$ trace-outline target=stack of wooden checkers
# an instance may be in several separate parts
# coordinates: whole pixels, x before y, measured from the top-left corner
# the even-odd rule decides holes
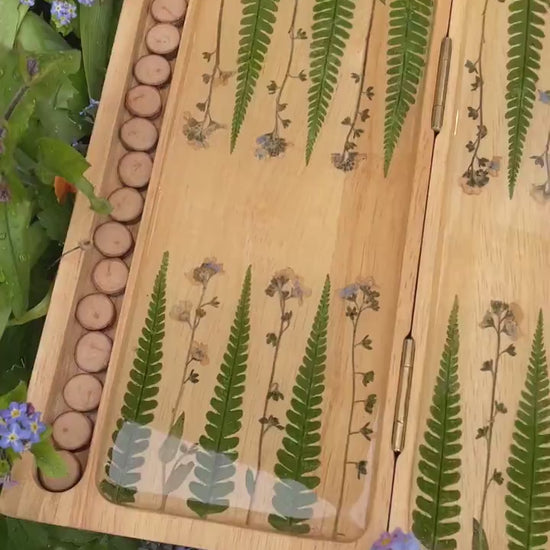
[[[93,244],[100,258],[91,271],[91,282],[95,291],[82,297],[76,307],[75,316],[83,331],[74,348],[75,373],[65,381],[62,394],[67,409],[53,421],[53,439],[67,465],[67,475],[59,480],[40,475],[41,484],[48,490],[58,492],[69,490],[79,481],[87,461],[87,450],[93,435],[95,414],[101,400],[104,376],[109,363],[112,346],[111,333],[117,318],[117,301],[112,299],[124,293],[129,274],[129,267],[137,226],[143,210],[145,193],[152,173],[154,154],[162,122],[163,106],[171,76],[173,63],[180,43],[181,29],[187,9],[187,0],[154,0],[151,5],[145,42],[147,52],[135,62],[129,88],[126,94],[125,104],[127,115],[119,130],[119,138],[124,151],[118,163],[119,186],[107,197],[112,206],[111,219],[96,226],[93,236]]]

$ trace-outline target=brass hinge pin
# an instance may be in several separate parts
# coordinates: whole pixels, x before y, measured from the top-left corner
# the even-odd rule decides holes
[[[452,40],[449,36],[442,39],[439,62],[434,103],[432,113],[432,129],[437,133],[441,131],[443,125],[447,92],[448,88],[449,75],[452,55]]]
[[[392,438],[392,448],[395,453],[400,453],[404,450],[410,397],[412,375],[414,366],[415,348],[415,341],[409,337],[404,340],[402,353],[396,405]]]

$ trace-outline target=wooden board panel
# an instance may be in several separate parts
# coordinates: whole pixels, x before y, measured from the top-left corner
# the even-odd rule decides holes
[[[413,442],[399,458],[392,524],[404,526],[415,522],[420,533],[419,514],[424,505],[417,499],[428,498],[429,482],[438,471],[434,466],[437,425],[442,426],[446,448],[447,504],[431,516],[431,526],[438,520],[448,525],[448,533],[434,537],[440,545],[443,537],[456,548],[504,548],[533,529],[529,500],[531,475],[540,484],[545,466],[539,463],[539,473],[533,474],[529,461],[540,461],[549,441],[544,422],[544,363],[540,349],[532,347],[541,311],[545,319],[542,334],[548,343],[549,287],[545,275],[550,265],[550,241],[548,237],[548,139],[550,128],[550,109],[547,91],[550,81],[550,23],[543,10],[536,18],[539,39],[530,42],[541,57],[538,69],[536,53],[528,53],[533,98],[532,119],[527,117],[525,141],[513,197],[508,196],[513,157],[509,159],[509,125],[512,121],[507,97],[509,55],[508,30],[511,3],[471,1],[454,3],[451,27],[454,49],[446,123],[436,143],[414,328],[418,348],[413,394],[419,396],[411,408],[409,437]],[[540,518],[548,516],[547,486],[538,486],[538,495],[531,500]],[[539,422],[530,420],[533,388],[538,387]],[[532,541],[524,547],[548,548],[541,525],[539,542]],[[424,528],[425,544],[431,548],[435,533],[430,526]],[[439,372],[438,410],[431,405]],[[440,424],[445,402],[449,404],[447,420]],[[458,311],[448,322],[456,298]],[[530,362],[531,386],[526,383]],[[467,168],[474,167],[474,183]],[[442,520],[442,508],[450,513]],[[517,84],[508,89],[517,93]],[[515,21],[523,21],[516,12]]]
[[[438,3],[424,84],[407,118],[386,179],[383,150],[386,67],[384,55],[388,33],[388,10],[380,3],[358,3],[330,108],[306,167],[308,89],[312,84],[299,77],[302,68],[308,75],[313,1],[279,4],[271,45],[232,155],[230,127],[236,93],[238,34],[242,4],[236,0],[191,2],[172,81],[154,167],[124,300],[117,299],[117,324],[112,355],[84,476],[76,487],[62,494],[48,494],[36,485],[28,460],[15,472],[23,484],[0,502],[2,512],[30,519],[212,549],[239,546],[253,548],[273,542],[280,548],[336,548],[351,540],[357,549],[369,544],[387,524],[394,461],[390,442],[402,340],[409,331],[433,139],[430,118],[439,44],[447,25],[450,2]],[[243,284],[249,264],[252,276],[247,377],[238,437],[225,451],[238,450],[234,490],[224,514],[208,516],[208,529],[186,502],[200,491],[189,489],[189,483],[201,479],[196,467],[182,486],[163,499],[163,469],[158,453],[173,420],[186,411],[184,437],[188,446],[200,441],[216,383]],[[264,439],[260,477],[250,516],[246,477],[255,476],[267,390],[283,392],[284,399],[268,399],[267,425],[294,422],[285,412],[294,405],[291,396],[314,319],[328,274],[330,280],[326,359],[323,398],[320,407],[321,428],[312,428],[311,446],[320,445],[320,464],[307,475],[320,477],[313,517],[299,516],[280,524],[298,526],[305,538],[282,537],[268,515],[281,515],[281,505],[274,505],[277,453],[292,428],[272,426]],[[140,418],[153,429],[136,467],[139,479],[127,477],[125,491],[109,491],[103,482],[117,483],[115,468],[107,460],[152,293],[163,252],[169,252],[162,376],[158,393],[154,419]],[[29,396],[51,421],[65,409],[61,389],[76,370],[73,348],[82,331],[73,318],[78,300],[89,292],[91,271],[100,255],[94,249],[66,256],[62,264]],[[143,31],[150,22],[147,2],[127,2],[91,149],[92,179],[101,195],[108,196],[117,184],[115,168],[122,151],[117,132],[128,115],[123,108],[124,94],[132,82],[130,68],[144,50]],[[79,201],[66,248],[74,247],[100,223]],[[372,307],[376,291],[381,306],[363,311],[355,329],[356,315],[345,310],[365,294]],[[280,114],[277,131],[287,140],[284,155],[275,155],[285,144],[273,139],[275,114]],[[321,307],[320,321],[313,327],[324,341],[325,308]],[[132,498],[125,506],[110,504],[101,493],[117,500]],[[128,421],[114,437],[118,446],[127,433]],[[281,324],[281,303],[294,315]],[[287,302],[278,300],[281,290],[295,291]],[[196,309],[204,288],[204,300],[196,328]],[[349,136],[356,141],[357,156],[350,156]],[[270,386],[271,368],[275,362],[275,386]],[[279,346],[276,335],[289,324]],[[309,39],[298,38],[302,27]],[[294,35],[288,33],[295,15]],[[324,383],[315,377],[318,392]]]

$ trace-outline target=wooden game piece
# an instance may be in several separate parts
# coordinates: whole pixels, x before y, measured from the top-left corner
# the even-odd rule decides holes
[[[53,492],[61,492],[66,491],[74,487],[81,477],[82,473],[82,468],[80,463],[76,456],[70,452],[63,450],[57,452],[66,465],[67,471],[63,477],[51,477],[47,476],[39,470],[38,473],[38,477],[41,484],[46,490]]]
[[[120,138],[124,146],[128,149],[136,151],[151,151],[155,146],[158,139],[158,131],[154,124],[149,120],[144,118],[134,117],[125,122],[120,129]]]
[[[151,14],[156,21],[166,23],[179,24],[184,20],[187,9],[187,0],[155,0],[151,7]]]
[[[92,373],[97,373],[105,370],[108,366],[113,343],[111,339],[107,335],[102,332],[96,331],[85,333],[78,341],[75,348],[75,361],[78,367],[83,370]]]
[[[77,320],[84,329],[91,330],[102,330],[108,327],[114,322],[116,315],[116,309],[110,298],[103,294],[99,293],[94,293],[86,296],[79,301],[77,305],[75,315]]]
[[[144,205],[144,199],[138,190],[128,187],[121,187],[109,195],[108,199],[113,208],[110,214],[111,218],[122,223],[128,223],[137,221],[140,217],[142,213]]]
[[[123,184],[129,187],[140,189],[146,186],[149,182],[153,166],[153,160],[146,152],[132,151],[123,156],[119,162],[118,169],[119,178]]]
[[[59,448],[65,450],[74,451],[86,448],[91,440],[93,430],[93,423],[87,416],[80,412],[74,411],[68,411],[58,416],[53,423],[52,428],[52,437],[54,441]]]
[[[114,221],[109,221],[97,227],[95,231],[93,240],[95,246],[100,253],[107,257],[123,257],[131,251],[134,242],[133,237],[129,229],[121,223]]]
[[[177,27],[168,23],[159,23],[151,28],[146,35],[146,45],[150,52],[168,57],[172,57],[178,50],[180,39],[180,33]]]
[[[100,381],[94,376],[90,374],[78,374],[70,379],[66,384],[63,391],[63,397],[67,405],[73,410],[81,412],[88,412],[97,409],[100,403],[103,387]]]
[[[162,108],[162,99],[160,93],[156,87],[145,85],[139,85],[132,88],[127,92],[125,105],[127,109],[132,115],[145,118],[154,118],[160,115]]]
[[[162,86],[167,83],[170,78],[171,70],[169,62],[163,57],[157,54],[150,54],[142,57],[137,61],[134,67],[134,75],[138,82],[142,84],[154,86]]]
[[[97,290],[105,294],[113,296],[122,294],[124,292],[128,278],[129,270],[125,262],[117,258],[106,258],[99,261],[94,268],[91,275],[93,283]]]

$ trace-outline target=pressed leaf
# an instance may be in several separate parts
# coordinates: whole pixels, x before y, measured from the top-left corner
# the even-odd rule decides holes
[[[185,413],[183,412],[176,420],[173,426],[171,426],[169,433],[159,450],[159,458],[161,462],[166,464],[172,461],[176,456],[183,435],[185,420]]]
[[[162,350],[165,331],[166,283],[169,255],[165,252],[155,280],[147,315],[138,345],[119,419],[112,437],[114,444],[109,451],[105,470],[108,477],[100,483],[100,488],[105,497],[115,503],[125,503],[134,502],[137,483],[140,479],[139,469],[144,463],[143,454],[149,445],[150,431],[147,427],[153,420],[157,402],[154,398],[158,394],[161,377],[163,350]]]
[[[309,107],[308,116],[308,133],[306,149],[306,162],[309,163],[315,144],[326,118],[331,101],[336,87],[342,60],[347,42],[350,36],[356,4],[356,0],[315,0],[313,15],[312,38],[310,56],[310,69],[309,74],[311,83],[308,94]]]
[[[317,499],[314,489],[320,484],[320,478],[314,475],[320,464],[321,417],[322,413],[321,404],[325,387],[324,383],[325,377],[330,291],[330,280],[327,276],[319,305],[307,343],[304,357],[296,377],[290,408],[287,412],[287,422],[281,448],[277,454],[277,463],[274,470],[278,480],[275,485],[272,502],[275,512],[268,517],[269,524],[277,530],[294,534],[307,534],[310,529],[307,521],[313,517],[313,505]]]
[[[525,141],[532,117],[532,113],[536,96],[536,89],[541,63],[541,55],[543,47],[545,22],[544,17],[548,9],[548,0],[511,0],[509,4],[509,20],[508,32],[509,38],[508,65],[508,81],[506,97],[507,105],[506,117],[508,121],[509,141],[508,184],[510,197],[513,197],[522,160]]]
[[[231,135],[231,152],[234,149],[260,74],[270,44],[277,13],[279,0],[241,0],[242,6],[242,12],[239,48],[238,52],[237,85]]]
[[[440,367],[433,393],[432,402],[423,444],[419,447],[420,460],[418,466],[420,474],[417,480],[419,495],[416,500],[416,508],[413,512],[413,533],[428,550],[453,550],[457,548],[457,543],[453,536],[460,530],[460,525],[456,519],[460,513],[460,493],[456,488],[460,475],[461,460],[458,456],[462,448],[460,441],[462,434],[460,412],[460,400],[458,372],[459,351],[458,300],[456,299],[449,318],[446,341],[440,363]]]
[[[473,518],[473,527],[472,546],[472,550],[489,550],[488,542],[485,531],[476,518]]]
[[[544,338],[544,325],[542,312],[540,312],[524,386],[517,411],[507,471],[509,479],[507,485],[506,506],[507,534],[509,539],[508,546],[509,550],[545,550],[548,546],[550,527],[550,486],[548,482],[550,476],[550,384]]]
[[[210,402],[210,409],[206,416],[205,434],[199,438],[199,449],[196,454],[195,475],[198,481],[192,481],[189,486],[192,496],[187,501],[189,508],[202,517],[225,511],[229,505],[228,495],[234,490],[233,477],[236,471],[234,463],[238,457],[237,449],[243,413],[242,402],[245,385],[250,334],[250,318],[251,268],[249,267],[245,275],[240,298],[230,332],[226,351],[217,379],[218,383],[214,390],[215,395]]]
[[[387,48],[387,79],[385,125],[384,140],[384,170],[387,175],[406,117],[411,107],[415,103],[423,74],[426,58],[433,17],[433,0],[391,0],[389,7],[390,27]]]
[[[166,482],[164,489],[165,493],[169,494],[179,489],[193,469],[193,464],[194,463],[190,462],[185,464],[181,464],[174,469],[170,474]]]

